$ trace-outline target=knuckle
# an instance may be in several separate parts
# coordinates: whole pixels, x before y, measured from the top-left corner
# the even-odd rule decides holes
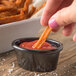
[[[58,15],[60,22],[60,24],[61,26],[66,25],[68,24],[70,20],[67,18],[69,18],[68,15],[66,17],[66,13],[64,10],[57,12],[59,13],[59,17]]]
[[[45,9],[45,13],[47,16],[51,15],[51,11],[49,9]]]

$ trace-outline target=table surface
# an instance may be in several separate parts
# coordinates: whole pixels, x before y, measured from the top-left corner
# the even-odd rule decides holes
[[[59,57],[58,66],[56,70],[51,72],[40,73],[36,72],[31,72],[23,69],[18,66],[16,55],[14,51],[14,50],[7,53],[1,54],[0,55],[0,76],[76,76],[76,45],[75,41],[74,43],[72,39],[73,33],[71,36],[67,37],[65,37],[60,31],[57,33],[51,33],[49,36],[50,39],[54,39],[63,43],[64,48],[62,52],[61,52]],[[37,35],[40,36],[40,33]]]

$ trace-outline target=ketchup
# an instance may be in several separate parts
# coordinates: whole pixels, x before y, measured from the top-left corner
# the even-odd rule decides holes
[[[31,49],[38,50],[50,50],[55,49],[57,48],[53,46],[49,43],[47,42],[43,42],[45,43],[40,47],[42,48],[35,48],[31,47],[39,40],[33,40],[35,41],[28,42],[24,42],[20,44],[20,47],[27,49]]]

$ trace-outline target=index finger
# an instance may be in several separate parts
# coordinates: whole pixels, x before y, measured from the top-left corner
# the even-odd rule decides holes
[[[55,13],[62,2],[64,0],[47,0],[47,2],[44,10],[42,15],[41,22],[42,25],[48,25],[48,21],[53,14]]]

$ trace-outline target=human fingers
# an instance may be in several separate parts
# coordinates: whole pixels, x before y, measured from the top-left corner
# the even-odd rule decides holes
[[[75,23],[76,21],[76,16],[75,18],[76,14],[75,12],[76,12],[76,10],[75,10],[76,6],[72,6],[71,4],[71,6],[64,8],[59,11],[52,16],[49,21],[49,25],[52,29],[56,30],[61,27],[64,26],[66,26],[72,23]]]
[[[56,12],[63,0],[47,0],[47,2],[42,15],[41,20],[41,24],[44,25],[48,25],[48,21],[52,15]]]
[[[66,36],[67,36],[71,35],[74,29],[75,25],[76,24],[71,24],[69,25],[64,27],[62,33]]]

